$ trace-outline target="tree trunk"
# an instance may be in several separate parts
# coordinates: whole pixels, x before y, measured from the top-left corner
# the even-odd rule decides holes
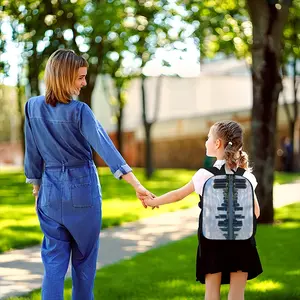
[[[28,60],[28,79],[30,87],[30,96],[36,96],[40,95],[39,82],[40,61],[36,52],[35,50],[33,56],[29,57]]]
[[[295,130],[297,130],[296,126],[298,118],[299,118],[299,110],[298,106],[299,104],[297,96],[298,92],[298,87],[299,83],[297,81],[297,59],[295,56],[293,59],[293,109],[294,113],[293,117],[293,121],[290,128],[291,133],[292,153],[291,161],[292,165],[293,171],[297,171],[299,166],[298,165],[298,159],[297,155],[299,155],[300,154],[295,151],[298,147],[296,147],[295,143],[297,142],[295,139],[296,134]],[[295,44],[297,40],[295,36]]]
[[[20,79],[18,78],[17,88],[18,94],[18,109],[20,118],[20,122],[19,131],[21,144],[22,150],[22,166],[24,162],[25,148],[25,143],[24,124],[25,120],[24,113],[24,105],[23,100],[24,92],[22,91],[22,87],[20,84]]]
[[[298,119],[295,125],[295,138],[294,157],[295,169],[298,173],[300,169],[300,119]]]
[[[97,50],[98,56],[98,64],[96,65],[90,65],[88,69],[87,77],[86,78],[87,82],[87,86],[86,87],[82,89],[80,94],[79,99],[84,102],[90,107],[91,107],[92,93],[94,89],[97,77],[101,72],[103,64],[103,56],[104,58],[103,49],[103,40],[102,42],[98,44]]]
[[[275,158],[275,145],[277,121],[277,112],[279,95],[282,88],[282,80],[280,74],[280,62],[281,40],[284,25],[287,19],[288,13],[288,6],[282,5],[281,10],[276,9],[275,4],[270,4],[266,1],[258,0],[248,0],[248,5],[253,27],[253,41],[252,56],[253,62],[252,73],[253,89],[252,128],[252,157],[254,165],[254,172],[258,182],[258,186],[256,192],[261,208],[261,214],[259,220],[262,223],[272,223],[274,220],[273,197],[273,189]]]
[[[118,106],[117,119],[117,133],[118,149],[122,156],[123,152],[123,138],[122,134],[123,108],[124,107],[122,99],[122,89],[121,87],[117,87]]]
[[[145,77],[143,74],[141,77],[141,82],[142,102],[142,108],[143,110],[142,115],[145,133],[145,157],[146,177],[148,179],[150,179],[153,173],[152,153],[151,140],[151,129],[152,123],[147,120],[146,96],[145,85]]]
[[[83,88],[82,89],[80,93],[79,98],[82,102],[86,103],[89,107],[91,107],[92,93],[95,85],[96,77],[97,75],[92,74],[91,76],[88,72],[87,77],[87,85]]]
[[[151,133],[152,123],[143,124],[145,125],[145,139],[146,157],[146,161],[145,159],[146,167],[146,175],[147,179],[150,179],[152,177],[154,170],[152,160],[152,154],[151,137]]]

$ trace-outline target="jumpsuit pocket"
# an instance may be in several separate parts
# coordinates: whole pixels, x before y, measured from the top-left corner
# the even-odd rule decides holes
[[[92,207],[92,193],[91,184],[89,183],[85,183],[81,184],[71,185],[71,194],[72,204],[74,208],[87,208]]]
[[[58,184],[54,183],[46,182],[48,183],[43,183],[41,186],[41,191],[39,192],[38,205],[42,208],[50,207],[55,210],[57,210],[60,208],[61,190],[60,186]]]
[[[42,184],[41,189],[40,193],[39,191],[38,205],[41,207],[48,207],[49,205],[49,200],[51,193],[52,185],[48,184]]]

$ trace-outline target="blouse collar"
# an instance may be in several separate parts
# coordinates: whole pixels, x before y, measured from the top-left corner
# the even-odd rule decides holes
[[[224,165],[226,161],[224,160],[217,160],[214,164],[213,166],[219,168],[219,169]]]

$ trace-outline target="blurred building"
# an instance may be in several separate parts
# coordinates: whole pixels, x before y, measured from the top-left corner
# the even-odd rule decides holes
[[[20,126],[21,120],[18,107],[17,96],[18,98],[17,91],[15,87],[0,85],[0,146],[0,166],[4,164],[9,164],[18,165],[22,164],[23,159],[22,148],[20,141]]]
[[[241,123],[245,130],[245,147],[249,152],[252,100],[252,82],[250,72],[245,62],[231,59],[223,61],[211,63],[202,66],[201,76],[194,78],[164,77],[149,77],[146,82],[147,110],[149,122],[153,119],[156,104],[158,81],[162,81],[159,96],[158,121],[153,125],[152,136],[154,166],[158,168],[163,167],[198,168],[203,165],[205,154],[204,145],[209,128],[215,121],[232,119]],[[127,103],[124,110],[123,124],[124,144],[124,155],[131,166],[144,166],[144,131],[142,119],[141,83],[139,79],[135,79],[130,84],[127,94]],[[99,77],[92,99],[92,107],[97,117],[116,142],[116,125],[113,121],[113,114],[114,108],[110,101],[116,97],[111,80],[107,77]],[[278,119],[278,142],[282,136],[288,136],[288,121],[283,105],[284,100],[281,94],[279,102]],[[292,80],[287,78],[284,82],[284,89],[285,100],[289,103],[293,102],[292,87]]]
[[[227,119],[232,119],[241,123],[245,130],[245,149],[249,151],[252,101],[252,82],[249,68],[244,62],[233,59],[228,59],[201,65],[201,76],[188,78],[172,77],[149,77],[146,81],[147,112],[148,120],[153,120],[157,97],[159,97],[157,121],[152,128],[152,139],[154,167],[158,168],[163,167],[198,168],[203,165],[205,157],[205,150],[204,145],[209,128],[216,121]],[[144,131],[142,117],[141,81],[134,78],[127,89],[127,103],[124,108],[123,127],[123,155],[130,165],[140,167],[144,165]],[[0,127],[1,131],[0,142],[0,164],[22,164],[22,149],[20,141],[20,119],[16,102],[16,91],[11,88],[2,88],[1,98]],[[117,145],[115,111],[116,93],[112,80],[107,76],[99,76],[92,96],[92,108],[97,118]],[[279,100],[278,123],[278,150],[280,146],[280,141],[284,136],[288,136],[288,122],[281,95]],[[284,92],[287,103],[292,103],[293,99],[292,90],[292,80],[287,78],[284,82]],[[99,165],[103,164],[100,158],[96,158]],[[299,134],[296,138],[299,145]]]

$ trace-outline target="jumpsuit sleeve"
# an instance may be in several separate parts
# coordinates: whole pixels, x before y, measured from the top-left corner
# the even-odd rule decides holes
[[[28,101],[25,106],[25,123],[24,127],[25,139],[25,153],[24,166],[26,179],[26,183],[37,185],[41,185],[43,168],[44,163],[42,158],[37,148],[32,131],[30,124],[28,109]]]
[[[101,125],[96,119],[91,109],[84,103],[81,110],[81,114],[79,122],[79,127],[81,133],[92,147],[100,156],[105,162],[109,167],[115,178],[120,179],[122,178],[122,176],[132,171],[124,159],[114,145],[106,132]]]

